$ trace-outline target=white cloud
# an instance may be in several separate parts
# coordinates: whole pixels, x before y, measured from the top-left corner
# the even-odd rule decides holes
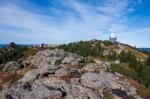
[[[58,0],[55,0],[55,2],[60,4],[64,6],[69,9],[73,10],[73,12],[70,11],[66,12],[66,11],[56,7],[50,7],[48,8],[49,14],[44,14],[32,12],[26,9],[22,8],[16,4],[8,3],[5,5],[0,5],[0,24],[20,28],[22,29],[23,33],[18,33],[20,32],[13,30],[15,31],[4,30],[3,32],[3,28],[0,28],[1,29],[0,34],[4,34],[5,35],[5,33],[10,36],[5,36],[5,39],[2,38],[2,35],[0,38],[4,40],[7,39],[6,42],[10,41],[7,37],[11,38],[10,40],[13,40],[18,39],[17,42],[22,43],[29,41],[26,43],[32,43],[30,42],[36,43],[40,42],[53,43],[57,42],[58,43],[74,41],[81,40],[96,38],[106,39],[108,35],[104,35],[104,32],[108,32],[113,31],[119,33],[123,33],[128,30],[127,25],[126,26],[127,19],[126,15],[130,12],[130,13],[135,10],[130,5],[130,0],[125,0],[120,2],[120,0],[106,0],[96,6],[91,5],[86,3],[82,3],[77,0],[65,0],[66,2]],[[23,31],[27,30],[30,32],[25,32]],[[56,16],[59,15],[60,17]],[[43,9],[39,10],[40,11]],[[50,15],[53,14],[55,15]],[[25,39],[27,40],[22,40]]]
[[[132,30],[126,31],[122,32],[124,33],[119,34],[119,41],[121,41],[123,43],[127,43],[133,46],[142,47],[146,47],[150,48],[150,44],[149,40],[150,34],[150,27],[143,27],[145,28],[140,28]]]

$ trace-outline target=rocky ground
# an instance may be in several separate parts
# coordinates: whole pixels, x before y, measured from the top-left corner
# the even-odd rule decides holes
[[[24,74],[24,76],[15,83],[4,87],[2,91],[0,93],[0,99],[106,99],[143,99],[137,92],[135,87],[129,83],[127,79],[123,79],[123,76],[117,73],[113,73],[107,72],[110,66],[109,62],[106,62],[98,60],[93,60],[96,62],[94,63],[85,64],[84,57],[71,53],[65,52],[62,50],[54,49],[56,50],[48,50],[40,51],[34,55],[22,60],[8,62],[3,69],[3,71],[16,71],[23,68],[30,66],[34,67],[30,69]]]

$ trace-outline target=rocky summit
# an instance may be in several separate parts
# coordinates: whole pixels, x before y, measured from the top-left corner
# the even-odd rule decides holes
[[[37,52],[34,56],[30,56],[24,59],[20,59],[19,61],[12,61],[7,63],[3,69],[3,71],[16,71],[27,67],[32,66],[32,68],[28,69],[22,77],[14,83],[6,86],[3,89],[0,93],[0,99],[103,99],[107,99],[107,95],[111,96],[111,99],[144,99],[137,93],[137,89],[123,76],[121,74],[108,72],[108,69],[110,66],[109,62],[105,62],[98,60],[94,60],[94,62],[92,63],[87,63],[85,62],[85,58],[76,54],[71,53],[63,51],[63,50],[56,49],[52,50],[47,49],[47,50]]]

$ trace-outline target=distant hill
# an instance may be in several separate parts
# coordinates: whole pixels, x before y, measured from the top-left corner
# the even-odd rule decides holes
[[[0,44],[0,48],[2,48],[8,45],[6,44]]]
[[[18,44],[16,45],[25,46],[40,46],[40,44]],[[2,48],[8,46],[10,44],[0,44],[0,48]]]

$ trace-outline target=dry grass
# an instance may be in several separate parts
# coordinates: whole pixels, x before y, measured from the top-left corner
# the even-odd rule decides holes
[[[134,70],[128,67],[130,66],[126,63],[121,63],[120,66],[121,66],[127,70]]]
[[[18,74],[13,72],[9,73],[5,72],[0,72],[0,90],[2,90],[5,85],[12,84],[14,83],[22,77],[22,76]]]
[[[125,77],[120,77],[120,80],[125,80],[126,79],[136,88],[139,95],[141,96],[145,99],[150,99],[150,89],[145,88],[142,84],[140,84],[136,81],[130,78],[123,76]]]
[[[113,97],[112,93],[108,91],[104,91],[103,94],[105,99],[113,99]]]
[[[27,57],[35,55],[39,50],[36,48],[28,48],[28,49],[23,57],[23,58],[27,58]]]
[[[29,67],[21,69],[17,71],[12,71],[8,73],[9,72],[0,72],[0,89],[1,91],[4,87],[5,86],[7,85],[16,83],[20,78],[24,76],[27,71],[31,69],[31,67],[35,67],[33,66],[30,67],[29,65]]]
[[[129,51],[135,55],[136,57],[141,58],[145,60],[148,58],[148,55],[139,51],[132,48],[128,46],[124,45],[121,46],[124,48],[125,52],[128,52]],[[112,45],[111,46],[107,46],[106,49],[111,49],[117,53],[119,54],[119,47],[115,45],[116,46]]]
[[[135,81],[131,79],[129,79],[129,81],[132,85],[136,87],[138,93],[143,97],[145,98],[143,99],[150,99],[150,89],[145,88],[144,86]]]
[[[125,45],[122,46],[124,47],[126,52],[129,51],[135,55],[137,57],[141,58],[145,60],[148,58],[148,55],[139,51]]]
[[[26,68],[24,68],[17,71],[12,71],[8,73],[9,72],[0,72],[0,90],[2,90],[5,85],[6,87],[6,85],[14,83],[18,81],[29,69],[34,68],[36,67],[32,65],[30,65]],[[32,56],[38,52],[38,49],[34,48],[28,48],[28,49],[23,57],[23,59],[28,57],[31,56]],[[3,64],[0,64],[0,69],[1,71],[4,66]]]
[[[24,75],[29,69],[30,68],[24,68],[17,71],[5,72],[0,72],[0,86],[0,90],[2,90],[4,86],[9,84],[14,83]],[[37,53],[38,49],[32,48],[28,48],[28,49],[23,57],[24,58],[26,58],[30,56],[31,55],[35,55],[33,54]],[[1,71],[4,66],[3,64],[0,64],[0,71]]]
[[[65,67],[70,68],[77,67],[77,65],[68,64],[64,64],[64,66],[67,66]]]

